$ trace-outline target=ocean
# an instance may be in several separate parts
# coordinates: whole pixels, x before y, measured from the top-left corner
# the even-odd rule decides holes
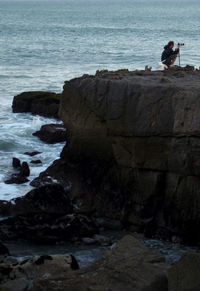
[[[31,188],[28,182],[22,185],[8,185],[3,182],[13,173],[12,164],[12,158],[17,157],[24,161],[30,162],[30,158],[23,153],[36,150],[43,153],[36,157],[42,160],[42,166],[32,165],[30,180],[35,177],[56,159],[58,159],[64,144],[47,145],[31,134],[44,124],[56,121],[28,114],[12,114],[12,97],[24,91],[39,90],[61,92],[65,80],[80,76],[86,73],[93,74],[98,70],[105,69],[114,70],[122,68],[135,69],[144,69],[146,64],[156,69],[164,45],[170,40],[185,43],[181,50],[181,65],[189,64],[200,67],[200,44],[199,40],[200,18],[200,4],[198,0],[82,0],[34,1],[30,0],[22,1],[9,0],[5,1],[0,0],[0,199],[8,200],[26,194]]]

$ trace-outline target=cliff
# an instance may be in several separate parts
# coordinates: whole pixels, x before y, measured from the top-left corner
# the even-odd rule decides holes
[[[61,155],[62,161],[66,161],[67,165],[64,170],[66,176],[72,183],[72,194],[76,198],[80,208],[104,216],[121,220],[126,224],[132,224],[136,230],[146,231],[150,235],[156,234],[168,237],[177,234],[184,238],[187,242],[199,242],[200,234],[197,230],[200,226],[200,89],[200,72],[184,69],[152,72],[138,71],[131,72],[124,70],[113,72],[100,72],[93,76],[88,75],[65,82],[59,114],[64,123],[68,133],[68,142]]]

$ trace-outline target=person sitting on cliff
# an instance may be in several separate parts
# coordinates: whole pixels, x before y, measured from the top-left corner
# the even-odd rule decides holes
[[[174,44],[174,42],[173,41],[169,41],[169,43],[164,47],[164,51],[162,53],[161,57],[161,61],[164,65],[168,66],[166,67],[168,68],[175,63],[177,56],[179,53],[179,51],[181,46],[179,43],[177,49],[173,50]]]

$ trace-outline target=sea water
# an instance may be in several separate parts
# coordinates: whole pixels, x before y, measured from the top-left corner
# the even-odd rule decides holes
[[[0,199],[6,200],[23,195],[31,189],[29,183],[8,185],[3,182],[13,173],[12,164],[12,158],[17,157],[24,161],[30,162],[32,158],[23,154],[28,151],[38,151],[42,153],[35,158],[42,160],[42,165],[32,165],[30,181],[56,159],[63,148],[63,144],[48,145],[40,141],[37,137],[33,137],[32,133],[37,130],[45,123],[56,122],[53,120],[27,114],[12,114],[12,97],[24,91],[39,90],[61,92],[65,80],[80,76],[85,73],[94,74],[96,70],[106,69],[115,70],[120,68],[137,69],[143,69],[146,64],[155,68],[159,60],[164,45],[170,40],[186,43],[181,50],[181,65],[189,64],[198,67],[200,63],[200,44],[199,40],[200,18],[200,7],[199,0],[86,0],[34,1],[30,0],[24,1],[9,0],[5,1],[0,0]]]

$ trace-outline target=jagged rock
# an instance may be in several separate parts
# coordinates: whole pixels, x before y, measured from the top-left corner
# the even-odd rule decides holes
[[[151,251],[131,236],[126,236],[111,250],[107,252],[103,258],[97,261],[87,268],[73,272],[66,272],[65,275],[55,276],[52,278],[41,278],[34,281],[33,287],[32,291],[39,291],[46,290],[50,291],[57,290],[63,291],[65,290],[69,291],[76,290],[83,291],[90,290],[103,291],[101,290],[130,291],[142,291],[146,290],[151,291],[168,291],[167,271],[168,267],[164,262],[164,257]]]
[[[71,241],[78,240],[83,237],[90,237],[98,233],[98,229],[93,221],[89,218],[83,215],[77,214],[73,214],[73,208],[71,200],[69,196],[69,192],[64,190],[62,186],[58,184],[53,184],[47,185],[32,190],[28,193],[25,196],[13,199],[9,202],[2,202],[2,206],[0,210],[0,215],[7,216],[9,217],[0,221],[0,235],[2,240],[26,239],[36,241],[42,243],[46,242],[47,243],[59,241]]]
[[[20,168],[20,173],[18,174],[22,177],[28,177],[30,174],[30,169],[27,162],[22,162],[22,164]]]
[[[103,235],[95,234],[93,238],[95,239],[98,244],[105,246],[111,245],[112,243],[112,242],[111,238],[107,237]]]
[[[29,163],[35,164],[39,164],[43,162],[40,160],[31,160],[32,161]]]
[[[61,94],[51,93],[53,92],[46,92],[35,91],[31,92],[24,92],[14,97],[12,106],[13,110],[14,113],[21,112],[29,112],[47,117],[53,117],[58,118],[58,112]]]
[[[27,162],[23,162],[22,165],[19,159],[13,158],[13,167],[17,168],[19,169],[19,173],[12,174],[10,179],[6,180],[5,183],[8,184],[12,184],[16,183],[17,184],[21,184],[25,183],[29,181],[26,177],[30,175],[30,170]]]
[[[23,153],[26,155],[33,156],[40,154],[42,152],[35,151],[33,152],[27,152]]]
[[[3,245],[0,241],[0,265],[2,261],[3,262],[5,258],[6,258],[9,254],[10,256],[9,251],[5,245]]]
[[[62,216],[58,214],[51,214],[42,212],[37,214],[33,213],[25,215],[19,215],[0,221],[0,231],[2,240],[7,240],[24,239],[34,241],[40,243],[54,243],[58,241],[71,241],[71,242],[79,240],[83,237],[91,237],[99,231],[96,226],[92,220],[85,216],[76,214],[69,214]]]
[[[0,215],[7,216],[23,215],[23,216],[35,214],[39,214],[44,213],[52,215],[52,214],[61,215],[72,213],[73,209],[72,203],[68,192],[64,190],[62,186],[58,184],[49,184],[32,190],[25,195],[26,196],[16,198],[11,200],[10,202],[4,203],[3,212],[0,211]]]
[[[21,184],[25,183],[29,181],[26,177],[22,176],[19,174],[12,174],[10,179],[6,180],[5,181],[6,184]]]
[[[103,217],[101,218],[97,218],[96,221],[99,227],[102,227],[106,229],[115,230],[121,230],[123,227],[122,223],[118,220],[112,220],[107,218],[103,218]]]
[[[199,291],[200,289],[200,253],[196,253],[188,252],[184,254],[183,254],[180,260],[171,267],[168,272],[169,284],[169,291]]]
[[[62,164],[66,163],[60,172],[64,179],[72,182],[72,194],[81,211],[95,211],[98,216],[105,216],[111,219],[116,219],[128,224],[134,224],[139,231],[148,231],[152,234],[164,234],[170,237],[176,234],[189,243],[198,243],[200,239],[200,232],[196,231],[200,226],[200,179],[199,147],[200,143],[200,117],[199,113],[200,103],[199,93],[200,87],[200,72],[187,67],[177,69],[153,72],[145,71],[129,72],[125,70],[114,72],[99,72],[94,76],[85,75],[81,78],[77,78],[66,82],[63,91],[59,114],[67,130],[67,138],[68,142],[61,154]],[[163,79],[168,81],[163,83]]]
[[[47,143],[57,143],[66,141],[66,130],[62,124],[46,124],[48,125],[43,125],[40,130],[33,133],[33,135],[38,137],[43,141]]]
[[[47,255],[37,256],[31,259],[26,259],[20,263],[10,264],[0,264],[0,281],[2,290],[11,291],[18,290],[16,291],[32,290],[33,281],[39,278],[50,278],[56,276],[62,276],[66,273],[70,271],[79,269],[79,265],[74,256],[69,254],[70,255],[53,255],[51,256]]]
[[[14,157],[12,162],[12,166],[15,168],[20,168],[21,167],[21,163],[19,159]]]

